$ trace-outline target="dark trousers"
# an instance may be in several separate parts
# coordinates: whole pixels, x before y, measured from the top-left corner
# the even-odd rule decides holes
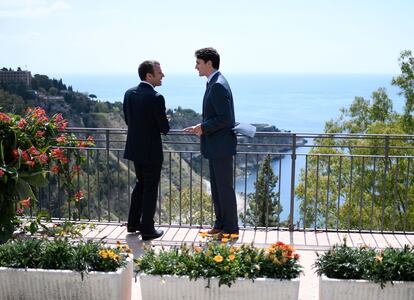
[[[136,177],[136,184],[131,196],[131,201],[128,219],[128,227],[139,227],[141,232],[151,232],[154,228],[154,217],[156,209],[158,190],[162,163],[142,164],[134,162]]]
[[[227,233],[237,233],[239,229],[238,227],[237,206],[235,192],[233,186],[233,156],[217,159],[209,159],[211,190],[212,198],[214,206],[216,219],[215,221],[214,228],[220,229]]]

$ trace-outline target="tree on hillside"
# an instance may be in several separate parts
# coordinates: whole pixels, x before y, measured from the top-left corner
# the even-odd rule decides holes
[[[403,139],[389,138],[386,134],[412,134],[412,113],[414,106],[414,101],[411,97],[414,86],[413,74],[414,61],[409,50],[401,53],[401,74],[392,80],[392,84],[400,86],[406,101],[403,114],[398,114],[392,110],[392,102],[383,87],[372,93],[372,99],[368,100],[357,96],[348,109],[342,109],[338,119],[326,122],[325,133],[384,134],[367,139],[355,139],[327,138],[317,138],[313,141],[317,147],[312,148],[307,159],[307,169],[301,171],[300,180],[296,193],[301,202],[301,217],[305,227],[355,229],[392,230],[414,230],[414,179],[412,158],[414,142],[411,138]]]
[[[267,155],[264,160],[258,174],[258,177],[255,183],[255,193],[250,193],[248,196],[248,208],[245,215],[241,213],[240,217],[243,222],[248,225],[252,225],[258,227],[272,227],[279,226],[279,216],[282,210],[282,208],[280,204],[279,193],[274,191],[278,182],[278,178],[274,173],[271,164],[272,160],[270,155]]]
[[[0,90],[0,111],[6,112],[10,112],[16,114],[22,114],[24,111],[25,107],[25,103],[23,99],[19,96],[10,93],[1,89]]]

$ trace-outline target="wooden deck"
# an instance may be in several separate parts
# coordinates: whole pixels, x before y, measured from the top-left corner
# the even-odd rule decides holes
[[[388,247],[401,248],[405,245],[414,245],[414,233],[382,233],[348,232],[302,231],[273,230],[267,231],[263,230],[241,229],[237,244],[246,243],[252,243],[258,247],[264,247],[277,241],[281,241],[292,245],[298,250],[311,250],[320,251],[328,249],[334,245],[339,244],[346,238],[347,244],[354,247],[365,245],[376,248],[381,249]],[[94,229],[89,228],[85,229],[82,233],[84,237],[88,239],[103,240],[110,244],[114,244],[118,241],[136,244],[149,244],[157,246],[170,246],[179,245],[183,243],[197,243],[205,241],[199,235],[200,231],[205,231],[209,228],[200,229],[196,228],[172,227],[156,227],[165,231],[161,238],[150,241],[142,241],[139,234],[128,234],[125,227],[118,223],[97,223]]]

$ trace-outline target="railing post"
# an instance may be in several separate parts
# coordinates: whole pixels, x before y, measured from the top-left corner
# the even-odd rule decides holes
[[[290,203],[290,207],[289,226],[289,230],[292,231],[294,230],[294,209],[295,181],[295,173],[296,153],[296,142],[297,144],[296,138],[296,134],[292,134],[292,141],[291,168],[291,180]]]
[[[109,163],[110,149],[110,132],[107,128],[105,131],[106,152],[106,172],[107,180],[106,178],[107,184],[107,202],[108,218],[108,222],[112,221],[111,220],[111,215],[110,190],[111,192],[110,186],[111,182],[110,177]]]
[[[381,218],[381,232],[383,232],[384,227],[385,207],[385,203],[387,191],[386,187],[388,168],[389,146],[389,142],[390,138],[387,134],[387,136],[385,136],[384,155],[384,168],[383,187],[382,207]]]

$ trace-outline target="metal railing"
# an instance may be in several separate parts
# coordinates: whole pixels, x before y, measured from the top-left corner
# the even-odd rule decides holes
[[[412,185],[414,174],[412,163],[414,152],[414,135],[375,135],[294,133],[286,132],[258,132],[255,138],[239,137],[238,150],[234,164],[234,184],[238,199],[239,221],[241,227],[287,228],[291,230],[316,230],[381,231],[406,232],[414,230],[414,191]],[[133,164],[122,158],[126,136],[126,129],[108,128],[71,128],[67,130],[82,139],[89,135],[94,136],[96,147],[78,149],[86,158],[81,167],[81,173],[75,177],[78,189],[83,191],[85,196],[79,205],[76,218],[101,221],[116,222],[126,221],[129,206],[130,196],[135,183]],[[200,227],[213,224],[214,217],[209,191],[207,161],[200,156],[198,137],[173,129],[167,136],[163,137],[164,161],[159,191],[156,222],[162,225]],[[47,208],[55,218],[71,218],[74,207],[66,201],[65,190],[61,187],[59,176],[51,176],[49,186],[39,190],[40,208]],[[271,171],[276,177],[270,182],[271,174],[262,172],[262,165],[267,156],[271,157]],[[255,189],[255,183],[261,180],[262,187]]]

